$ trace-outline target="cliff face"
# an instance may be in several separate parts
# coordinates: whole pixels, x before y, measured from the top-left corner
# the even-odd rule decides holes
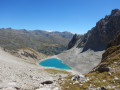
[[[108,43],[107,48],[118,45],[120,45],[120,32],[118,32],[115,36],[115,38]]]
[[[85,51],[89,49],[96,51],[100,51],[105,50],[107,45],[109,41],[113,39],[114,35],[119,31],[120,31],[120,10],[118,9],[114,9],[116,10],[112,10],[111,15],[107,16],[96,23],[96,26],[89,31],[82,37],[78,38],[81,39],[82,39],[77,46],[79,48],[83,47],[83,51]],[[78,36],[75,35],[72,40],[76,37]],[[73,42],[75,43],[71,45],[75,45],[76,41]],[[71,48],[74,46],[69,47]]]
[[[110,41],[105,52],[103,53],[101,63],[96,67],[92,70],[92,72],[96,72],[97,71],[99,72],[112,71],[114,66],[115,71],[114,69],[115,73],[116,72],[120,70],[120,65],[119,67],[120,63],[120,32],[116,34],[114,39]]]
[[[83,36],[81,35],[82,36],[75,34],[71,40],[68,45],[68,49],[71,49],[76,43],[79,39],[80,38]]]
[[[64,63],[68,65],[73,69],[82,73],[87,73],[89,72],[101,62],[102,56],[103,53],[106,48],[114,44],[112,43],[107,46],[108,42],[114,38],[115,34],[119,31],[120,31],[120,10],[118,9],[114,9],[116,10],[112,10],[111,15],[107,16],[96,23],[96,26],[90,30],[85,34],[81,36],[75,35],[73,37],[68,46],[69,48],[70,49],[66,51],[58,55],[57,55]],[[113,50],[109,50],[109,52],[111,51]],[[117,46],[116,50],[118,48]],[[101,66],[104,67],[104,66],[105,65]],[[106,70],[108,70],[107,68]],[[104,55],[103,56],[104,58]]]
[[[77,90],[120,90],[120,33],[117,33],[115,36],[115,38],[109,42],[109,43],[106,50],[103,55],[101,63],[96,67],[89,73],[85,74],[81,77],[76,75],[77,76],[74,76],[76,80],[76,81],[74,81],[72,76],[66,77],[69,78],[70,78],[70,80],[66,80],[64,84],[62,84],[62,86],[63,90],[71,90],[69,89],[74,90],[72,89]],[[74,83],[76,82],[77,80],[77,83],[75,84],[70,84],[71,82]],[[69,85],[69,88],[66,89],[66,87],[68,87]],[[85,82],[82,81],[86,80],[85,81]]]
[[[115,55],[115,58],[117,54],[120,54],[120,32],[118,32],[115,36],[115,38],[109,42],[108,46],[107,44],[107,48],[105,52],[104,54],[103,52],[102,61],[103,62],[107,62],[107,60],[109,56],[112,55],[111,58],[112,56],[112,59]],[[111,54],[115,54],[113,55]],[[119,57],[120,59],[120,56]],[[110,61],[110,60],[109,59],[109,61]]]

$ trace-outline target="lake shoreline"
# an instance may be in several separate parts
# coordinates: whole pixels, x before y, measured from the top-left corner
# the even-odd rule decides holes
[[[47,59],[54,58],[61,60],[63,64],[63,60],[62,60],[56,55],[52,56],[50,56],[46,58],[40,60],[36,63],[40,68],[47,69],[53,69],[58,70],[65,71],[69,72],[74,75],[77,74],[82,74],[80,72],[73,70],[73,68],[69,66],[71,69],[61,69],[53,67],[45,67],[40,65],[39,63]],[[67,64],[66,63],[66,65],[67,65]]]
[[[47,59],[43,61],[42,60],[39,64],[42,66],[47,67],[53,67],[61,69],[66,69],[64,70],[68,69],[66,70],[71,69],[70,67],[62,62],[62,60],[55,58],[50,58],[48,59]]]

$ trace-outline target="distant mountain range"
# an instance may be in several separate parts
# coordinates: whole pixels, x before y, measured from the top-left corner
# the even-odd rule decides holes
[[[1,28],[0,31],[0,46],[2,46],[4,48],[12,50],[23,48],[32,48],[42,53],[50,55],[57,54],[67,49],[67,45],[69,41],[70,41],[73,36],[73,34],[69,32],[51,32],[40,30],[29,31],[24,29],[18,30],[10,28]]]

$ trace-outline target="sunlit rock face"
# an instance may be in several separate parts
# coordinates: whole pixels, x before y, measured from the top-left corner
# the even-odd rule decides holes
[[[111,14],[106,16],[96,23],[96,26],[92,28],[92,29],[82,36],[80,38],[80,36],[75,34],[73,37],[73,38],[70,42],[68,46],[70,48],[74,47],[76,44],[76,41],[77,43],[77,46],[75,47],[81,48],[82,46],[83,50],[84,51],[85,51],[89,49],[91,49],[95,51],[100,51],[105,50],[107,45],[110,40],[112,40],[117,32],[120,31],[120,11],[119,9],[116,9],[112,10]],[[79,45],[78,42],[77,42],[78,40],[79,41]]]
[[[96,66],[101,62],[102,56],[102,55],[108,44],[110,40],[112,40],[117,32],[120,31],[120,11],[119,9],[116,9],[112,10],[111,14],[106,16],[96,23],[96,26],[94,27],[85,34],[80,36],[75,34],[71,40],[68,45],[68,50],[58,55],[58,56],[64,63],[68,65],[73,69],[82,73],[87,73],[89,72]]]

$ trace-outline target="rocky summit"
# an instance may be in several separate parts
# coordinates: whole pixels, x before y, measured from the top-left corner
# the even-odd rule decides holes
[[[78,34],[78,36],[76,35],[73,36],[73,38],[68,45],[68,47],[69,49],[75,46],[76,43],[77,44],[79,45],[76,46],[78,48],[83,48],[83,52],[89,49],[96,51],[100,51],[105,50],[107,45],[110,40],[112,40],[117,32],[120,31],[120,11],[119,9],[116,9],[112,10],[112,11],[110,15],[106,15],[104,19],[103,17],[100,21],[97,22],[95,27],[94,27],[85,34],[82,36],[80,38]],[[77,41],[78,41],[80,43],[78,44]],[[71,42],[73,42],[72,46],[71,43]],[[74,43],[73,41],[74,39]]]
[[[119,9],[116,9],[112,10],[111,14],[106,16],[104,18],[97,22],[95,27],[94,27],[85,34],[83,35],[77,35],[75,34],[70,42],[69,41],[68,48],[69,50],[66,51],[58,55],[58,56],[63,62],[67,64],[75,70],[80,72],[83,73],[88,73],[89,71],[100,63],[102,56],[102,54],[106,48],[108,43],[112,40],[118,31],[120,31],[120,11]]]

